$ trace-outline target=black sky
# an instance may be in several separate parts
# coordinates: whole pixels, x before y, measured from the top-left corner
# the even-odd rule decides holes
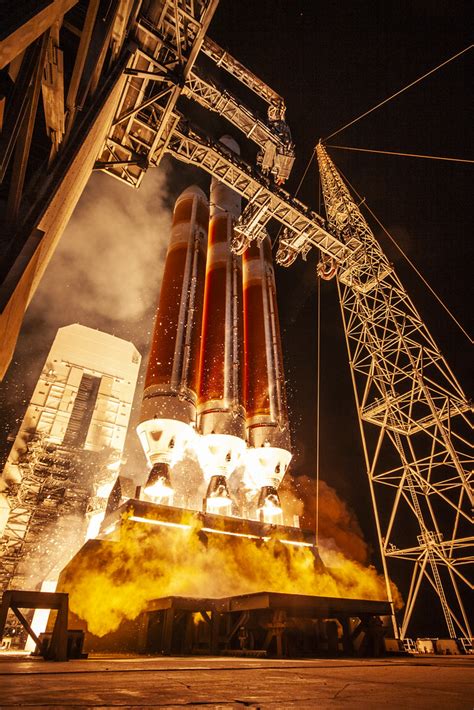
[[[468,3],[440,1],[395,2],[391,0],[362,0],[331,3],[279,0],[275,2],[245,3],[221,2],[209,34],[286,98],[288,120],[296,144],[297,160],[288,188],[296,190],[315,143],[471,43]],[[473,166],[451,163],[329,150],[335,162],[469,332],[474,332],[472,314],[472,222],[469,212]],[[433,155],[472,158],[472,83],[474,56],[473,50],[330,140],[336,144]],[[322,285],[322,475],[353,504],[369,537],[373,532],[367,498],[368,491],[358,484],[363,467],[343,336],[334,283]],[[300,261],[289,270],[278,269],[279,297],[296,445],[300,455],[295,463],[297,472],[314,471],[316,299],[313,256],[306,264]],[[378,226],[373,227],[445,355],[467,391],[471,390],[470,374],[471,346],[387,240]],[[298,196],[310,205],[319,207],[317,168],[311,167]]]
[[[441,0],[346,0],[325,3],[299,0],[262,0],[258,2],[222,0],[208,33],[286,98],[288,121],[296,144],[297,160],[287,189],[296,190],[315,143],[472,42],[469,2]],[[471,204],[473,166],[330,150],[330,155],[471,334],[474,330],[472,315],[472,268],[473,256]],[[474,70],[473,50],[329,141],[343,145],[474,159],[472,152],[472,78]],[[368,540],[377,547],[366,482],[341,321],[334,283],[322,283],[321,476],[353,506]],[[290,269],[277,269],[277,281],[295,449],[294,474],[315,475],[316,318],[315,253],[305,263],[300,260]],[[468,394],[472,391],[470,345],[376,227],[375,233],[392,260],[415,303]],[[31,394],[35,378],[21,373],[39,373],[56,328],[64,324],[61,312],[45,325],[36,312],[27,319],[15,362],[2,386],[4,402],[11,410],[3,412],[4,429],[14,429],[11,423]],[[175,164],[169,169],[168,204],[191,178],[206,187],[209,178]],[[318,209],[318,184],[316,167],[311,166],[298,197]],[[92,317],[85,323],[134,340],[133,324],[124,327]],[[33,369],[27,362],[29,340],[44,328]],[[150,329],[150,303],[139,322],[141,354],[147,355],[143,333]],[[94,185],[105,185],[105,177]]]

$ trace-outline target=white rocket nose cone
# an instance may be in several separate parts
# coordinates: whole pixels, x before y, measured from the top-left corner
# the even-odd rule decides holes
[[[219,140],[219,142],[223,144],[228,148],[234,153],[240,155],[240,147],[236,140],[231,136],[229,135],[223,135]]]
[[[195,185],[191,185],[186,188],[182,191],[177,199],[177,202],[183,199],[192,199],[193,197],[197,197],[203,201],[207,203],[208,201],[206,196],[203,190],[199,186]]]

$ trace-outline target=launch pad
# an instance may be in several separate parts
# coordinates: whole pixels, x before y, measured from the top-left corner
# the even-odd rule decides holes
[[[70,611],[69,626],[86,631],[84,649],[89,653],[130,653],[152,655],[222,655],[260,658],[265,657],[367,656],[377,657],[384,654],[382,616],[390,616],[390,604],[386,601],[337,598],[261,591],[256,593],[219,598],[208,598],[169,596],[151,600],[136,619],[122,621],[118,629],[102,637],[90,633],[83,621]]]
[[[313,532],[298,528],[189,510],[130,499],[105,518],[99,538],[89,540],[64,569],[59,579],[58,590],[69,593],[69,628],[85,630],[85,651],[151,654],[216,654],[284,657],[349,654],[377,655],[381,652],[383,631],[380,616],[390,615],[389,601],[336,598],[337,585],[320,559]],[[333,596],[314,595],[317,579],[330,579]]]

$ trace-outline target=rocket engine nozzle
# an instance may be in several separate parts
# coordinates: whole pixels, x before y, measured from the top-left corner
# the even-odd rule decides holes
[[[170,466],[166,463],[160,462],[153,465],[144,488],[144,493],[148,496],[158,499],[161,503],[166,502],[167,504],[171,504],[173,499],[174,493],[170,478]]]
[[[226,476],[222,475],[215,475],[211,477],[208,487],[203,507],[205,512],[213,513],[221,515],[231,515],[232,509],[232,500],[228,489]]]
[[[257,506],[258,519],[262,522],[273,524],[282,524],[282,507],[277,489],[273,486],[263,486],[260,490]]]

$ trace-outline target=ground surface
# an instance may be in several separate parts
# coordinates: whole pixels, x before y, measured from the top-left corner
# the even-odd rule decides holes
[[[279,660],[232,658],[98,657],[65,663],[44,662],[40,659],[0,655],[0,707],[55,708],[67,707],[82,708],[163,708],[169,710],[181,707],[220,710],[250,708],[254,710],[279,710],[315,708],[378,708],[471,710],[474,706],[474,657],[418,657],[375,660],[348,659]]]

